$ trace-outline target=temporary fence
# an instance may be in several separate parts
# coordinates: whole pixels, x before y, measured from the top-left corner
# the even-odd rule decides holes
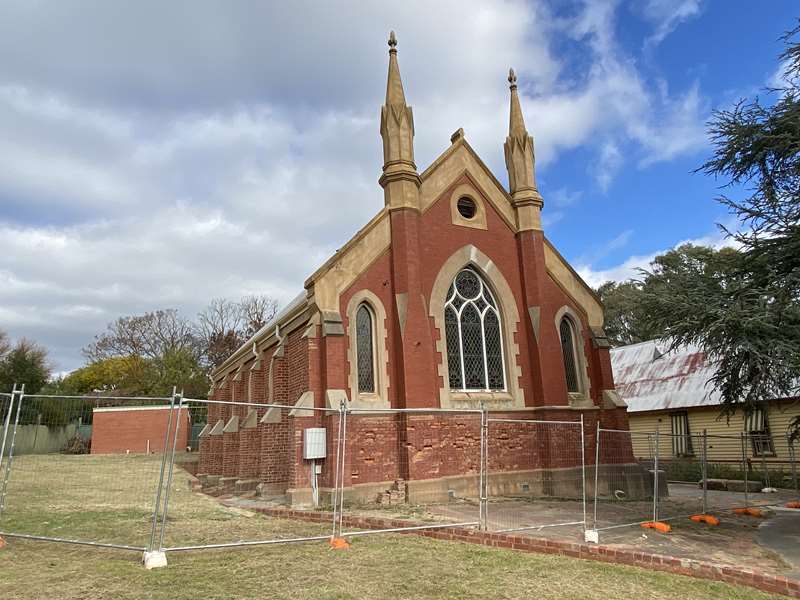
[[[486,412],[481,410],[431,409],[346,409],[342,406],[343,424],[338,482],[337,536],[344,538],[382,533],[457,527],[481,527],[485,492]],[[350,516],[395,517],[414,522],[374,528],[347,526]],[[402,468],[409,476],[404,478]]]
[[[0,536],[114,548],[164,556],[172,552],[306,542],[319,543],[375,534],[446,528],[464,528],[599,540],[600,536],[623,536],[626,527],[676,522],[697,515],[722,515],[799,499],[795,446],[789,438],[775,447],[760,434],[724,435],[627,431],[565,420],[527,419],[522,414],[487,410],[363,408],[346,405],[319,407],[303,401],[291,405],[237,401],[246,394],[234,385],[229,400],[190,399],[177,392],[165,397],[28,395],[22,386],[0,396]],[[20,443],[27,436],[33,436],[33,443]]]
[[[659,458],[658,453],[659,441],[656,433],[600,428],[599,424],[596,431],[595,462],[593,488],[593,531],[600,531],[635,525],[657,520],[657,497],[663,490],[663,482],[659,481]],[[659,482],[662,488],[659,492]]]
[[[5,457],[2,467],[2,489],[0,493],[0,536],[36,539],[144,551],[154,545],[159,522],[160,487],[168,455],[166,451],[176,415],[172,409],[178,397],[153,398],[29,395],[15,388],[4,407],[5,417],[2,438]],[[34,454],[17,447],[19,432],[29,423],[35,423],[43,432],[68,430],[74,433],[64,441],[60,453]],[[106,425],[105,433],[96,426],[92,441],[82,438],[74,423],[93,419]],[[136,418],[124,418],[131,411],[136,411]]]
[[[334,497],[336,485],[341,417],[339,411],[309,407],[300,409],[284,405],[182,398],[180,405],[188,410],[192,423],[206,423],[199,435],[199,454],[175,445],[167,470],[163,513],[168,515],[157,547],[164,552],[172,552],[330,540],[332,534]],[[286,503],[308,506],[314,509],[317,523],[299,522],[291,519],[285,507]],[[285,458],[294,449],[301,451],[305,468],[299,470]],[[255,511],[259,518],[234,518]],[[198,492],[208,499],[204,502],[197,502]],[[327,516],[319,516],[318,510],[329,511]]]
[[[788,439],[786,451],[776,452],[771,440],[764,440],[764,433],[716,434],[683,434],[598,429],[596,452],[593,528],[587,538],[597,542],[599,532],[638,525],[668,530],[660,524],[673,525],[678,520],[693,518],[701,522],[713,522],[715,518],[736,513],[744,515],[757,516],[761,514],[757,509],[779,505],[798,498],[797,464],[792,440]]]
[[[533,420],[489,417],[487,436],[488,453],[487,476],[487,498],[484,522],[486,529],[497,532],[541,531],[550,528],[563,528],[584,529],[586,524],[586,472],[584,421]]]

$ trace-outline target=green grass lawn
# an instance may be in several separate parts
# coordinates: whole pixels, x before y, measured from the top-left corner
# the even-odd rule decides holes
[[[323,542],[170,554],[168,568],[149,572],[140,567],[138,553],[11,539],[0,553],[0,598],[114,599],[289,598],[300,600],[314,598],[568,598],[599,599],[620,598],[767,598],[772,597],[750,589],[644,570],[560,557],[522,553],[405,535],[376,535],[355,539],[350,550],[332,550]],[[8,510],[0,522],[2,530],[140,545],[148,536],[152,498],[158,473],[157,457],[47,457],[22,457],[9,485]],[[174,480],[166,541],[170,545],[312,535],[329,532],[329,526],[274,519],[220,506],[214,499],[189,491],[183,471]]]

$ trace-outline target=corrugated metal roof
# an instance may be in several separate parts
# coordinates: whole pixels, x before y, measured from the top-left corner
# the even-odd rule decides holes
[[[720,395],[708,382],[716,370],[706,359],[705,355],[699,348],[689,345],[681,347],[671,352],[667,351],[669,344],[660,339],[612,349],[611,359],[616,389],[628,405],[628,412],[635,412],[676,409],[701,406],[720,405]]]

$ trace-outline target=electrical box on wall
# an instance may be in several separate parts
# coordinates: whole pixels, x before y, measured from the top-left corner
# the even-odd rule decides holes
[[[304,430],[303,458],[307,460],[326,459],[326,428],[308,428]]]

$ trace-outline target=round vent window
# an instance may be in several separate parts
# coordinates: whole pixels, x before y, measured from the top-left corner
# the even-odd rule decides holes
[[[475,201],[468,197],[461,197],[457,202],[457,209],[461,216],[467,219],[472,219],[475,215],[477,211],[477,207]]]

